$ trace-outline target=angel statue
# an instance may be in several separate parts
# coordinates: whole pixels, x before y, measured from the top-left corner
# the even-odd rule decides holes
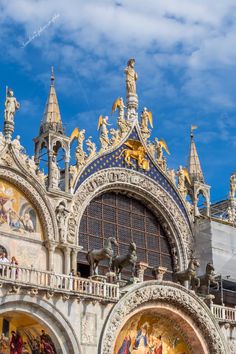
[[[234,198],[235,197],[236,185],[236,173],[233,173],[230,177],[230,198]]]
[[[93,143],[91,139],[92,139],[91,135],[86,141],[86,145],[89,152],[89,156],[87,157],[92,158],[94,155],[95,157],[96,151],[96,145],[94,142]]]
[[[7,90],[5,105],[4,118],[5,122],[9,122],[14,123],[14,117],[16,110],[18,110],[20,108],[20,104],[13,95],[14,95],[14,92],[10,89],[7,88],[6,92]]]
[[[146,107],[144,107],[144,108],[141,115],[141,131],[145,140],[149,138],[150,136],[150,131],[148,127],[150,123],[151,128],[153,128],[153,120],[151,111],[148,111]]]
[[[159,141],[158,138],[156,138],[154,139],[155,143],[157,152],[157,159],[158,161],[162,161],[163,159],[163,149],[165,150],[168,155],[170,155],[170,153],[167,145],[164,139],[162,137]]]
[[[70,139],[70,143],[72,143],[76,138],[78,143],[75,153],[75,155],[77,166],[78,168],[84,165],[86,157],[86,154],[83,149],[83,144],[85,137],[85,130],[83,129],[79,131],[79,129],[77,128],[75,128],[72,133]]]
[[[135,63],[135,59],[132,58],[128,60],[127,66],[124,71],[126,75],[126,89],[127,97],[129,94],[133,94],[136,95],[136,82],[138,78],[138,76],[134,69]]]
[[[108,116],[103,117],[101,114],[98,121],[98,128],[97,128],[100,132],[100,138],[99,138],[101,146],[101,150],[105,150],[107,149],[110,142],[108,134],[108,130],[107,126],[111,125],[112,124],[108,124]]]
[[[188,183],[191,187],[191,182],[188,170],[180,165],[177,173],[178,179],[178,188],[184,199],[186,198],[188,190],[186,186],[186,185]],[[188,182],[186,183],[186,180]]]
[[[119,110],[118,125],[120,129],[120,137],[123,137],[128,130],[128,129],[130,126],[129,122],[125,119],[124,112],[124,110],[125,106],[122,98],[120,97],[113,103],[112,110],[112,115],[117,109]]]

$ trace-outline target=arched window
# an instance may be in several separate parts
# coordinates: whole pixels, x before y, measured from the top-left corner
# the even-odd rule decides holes
[[[83,264],[87,264],[86,257],[87,251],[93,249],[99,249],[103,247],[104,239],[112,236],[116,238],[118,242],[118,247],[114,248],[115,254],[119,253],[120,255],[128,253],[129,244],[132,240],[136,243],[137,249],[138,260],[148,264],[148,268],[145,272],[145,280],[153,279],[152,271],[153,267],[162,266],[168,269],[165,279],[171,279],[173,269],[171,252],[168,240],[156,216],[141,202],[135,199],[119,193],[112,193],[106,193],[94,199],[86,209],[82,217],[79,230],[79,245],[83,246],[83,249],[79,256],[80,267],[83,268]],[[107,271],[107,265],[105,263],[100,265],[99,274],[105,274]],[[125,276],[130,277],[131,272],[127,269],[124,273]]]
[[[5,247],[4,248],[1,244],[0,247],[0,256],[3,252],[4,253],[6,254],[6,258],[7,256],[8,255],[6,250]]]

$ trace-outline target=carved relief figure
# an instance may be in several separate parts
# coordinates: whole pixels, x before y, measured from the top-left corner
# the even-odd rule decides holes
[[[108,146],[110,142],[109,139],[108,132],[109,134],[107,126],[111,124],[108,124],[108,116],[104,117],[101,115],[100,115],[98,123],[98,130],[100,131],[100,135],[99,139],[100,141],[102,151],[103,150],[107,149]]]
[[[66,208],[66,205],[64,201],[60,202],[56,209],[56,216],[58,225],[58,229],[59,233],[60,242],[64,243],[66,241],[67,223],[67,217],[69,212]]]
[[[89,152],[89,156],[87,157],[91,158],[95,156],[96,152],[96,145],[93,141],[92,143],[92,139],[91,141],[92,137],[89,137],[86,141],[86,145]]]
[[[60,171],[57,165],[56,159],[57,158],[53,157],[51,165],[51,187],[55,189],[59,189],[58,188],[60,177]]]
[[[235,173],[231,175],[230,178],[230,198],[234,198],[235,197],[236,185],[236,173]]]
[[[116,130],[113,128],[110,129],[110,134],[112,135],[111,142],[111,146],[113,146],[113,147],[117,145],[118,145],[119,141],[120,141],[120,137],[119,130]]]
[[[128,60],[127,66],[124,71],[126,75],[126,91],[127,95],[132,94],[136,94],[136,82],[138,78],[138,76],[134,69],[135,65],[135,58],[134,60],[133,58]]]
[[[12,90],[11,89],[7,89],[7,95],[6,99],[5,104],[4,118],[5,122],[14,122],[14,117],[15,113],[20,107],[20,103],[18,102],[17,101]]]
[[[70,140],[71,144],[76,138],[77,140],[77,146],[75,152],[75,156],[78,169],[79,168],[85,164],[86,154],[83,149],[83,143],[85,139],[85,131],[84,129],[80,130],[77,128],[75,128],[71,135]]]

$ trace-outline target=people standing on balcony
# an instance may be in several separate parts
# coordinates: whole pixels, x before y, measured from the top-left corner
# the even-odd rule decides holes
[[[4,251],[0,256],[0,276],[2,275],[6,275],[7,271],[7,270],[3,263],[7,264],[11,263],[10,262],[6,256],[6,254]]]
[[[16,258],[16,257],[13,256],[11,259],[11,263],[9,263],[15,267],[12,267],[11,270],[11,278],[13,279],[17,279],[19,274],[19,270],[18,266],[19,264]]]

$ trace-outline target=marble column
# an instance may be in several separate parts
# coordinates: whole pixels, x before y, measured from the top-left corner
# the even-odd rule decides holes
[[[148,266],[148,264],[143,262],[138,262],[136,265],[137,276],[140,282],[143,282],[144,280],[144,273]]]
[[[63,249],[64,255],[64,274],[69,275],[69,274],[71,271],[71,248],[67,247]]]
[[[161,281],[163,280],[163,277],[167,270],[167,268],[166,267],[162,267],[161,266],[153,268],[153,272],[156,280]]]
[[[50,271],[54,271],[54,257],[55,245],[51,243],[49,243],[47,244],[48,254],[48,270]]]
[[[71,252],[71,268],[74,269],[75,274],[77,274],[77,258],[78,250],[73,248]]]

